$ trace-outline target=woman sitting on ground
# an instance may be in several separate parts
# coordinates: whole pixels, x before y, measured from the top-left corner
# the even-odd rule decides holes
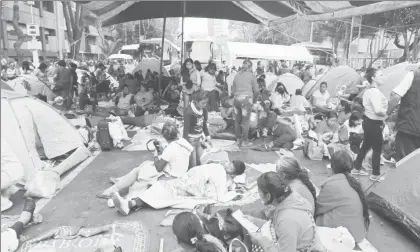
[[[324,147],[324,156],[328,157],[328,153],[327,146],[332,141],[334,134],[335,131],[336,133],[338,129],[337,118],[338,120],[338,115],[336,112],[332,111],[327,114],[327,119],[320,122],[317,126],[315,130],[316,133],[318,138],[318,143],[319,145]]]
[[[142,193],[147,188],[150,181],[154,179],[158,179],[163,177],[172,178],[180,177],[187,172],[188,168],[190,154],[193,150],[193,146],[184,139],[179,137],[179,133],[176,124],[172,122],[168,122],[163,125],[162,134],[165,139],[168,143],[167,147],[162,150],[155,150],[154,158],[153,161],[146,161],[126,175],[118,179],[110,178],[115,184],[96,196],[103,198],[110,198],[114,192],[118,192],[125,189],[129,188],[129,194],[135,194]],[[133,191],[141,187],[144,189],[139,192]]]
[[[296,89],[295,94],[295,95],[290,98],[290,108],[294,110],[305,111],[306,108],[311,108],[311,106],[309,102],[302,94],[302,90],[300,89]]]
[[[353,153],[358,154],[360,149],[361,144],[363,140],[363,129],[361,123],[362,125],[362,114],[356,111],[353,111],[349,119],[345,124],[348,126],[349,132],[349,140],[350,148]]]
[[[261,175],[257,181],[261,200],[266,206],[270,205],[274,210],[269,222],[259,219],[245,216],[258,226],[262,226],[259,232],[249,234],[251,239],[252,245],[261,247],[263,252],[285,252],[308,251],[313,247],[315,240],[316,228],[312,214],[313,209],[309,202],[297,193],[293,191],[289,185],[275,172],[268,172]]]
[[[370,223],[369,218],[368,206],[365,199],[365,195],[359,182],[350,173],[353,166],[353,160],[349,154],[345,151],[339,150],[332,155],[331,160],[331,167],[334,174],[324,182],[317,198],[315,216],[317,225],[333,228],[341,227],[347,228],[357,243],[361,241],[365,238]]]
[[[276,87],[274,92],[271,93],[270,99],[273,105],[272,106],[273,110],[278,114],[280,114],[284,107],[285,103],[289,102],[290,98],[290,95],[287,90],[283,83],[279,82]]]
[[[288,118],[283,118],[285,119],[278,120],[272,129],[273,140],[271,145],[273,145],[269,147],[279,148],[283,148],[288,150],[292,149],[294,145],[293,143],[296,139],[296,132],[294,128],[293,128],[291,124],[291,120]]]
[[[146,84],[141,84],[139,89],[137,93],[136,92],[134,96],[135,106],[135,116],[140,116],[145,114],[153,105],[153,95],[150,91],[145,85]]]
[[[338,126],[332,137],[331,141],[332,142],[327,145],[328,152],[330,157],[335,151],[339,150],[343,150],[347,151],[350,155],[352,155],[349,144],[350,132],[347,122],[351,115],[351,105],[348,103],[344,103],[340,108],[338,113],[337,124]]]
[[[183,137],[192,145],[194,149],[191,154],[189,166],[191,168],[195,166],[200,165],[200,159],[202,155],[204,150],[202,144],[205,142],[210,143],[211,138],[209,132],[207,124],[208,116],[208,112],[206,108],[209,100],[208,97],[208,92],[204,91],[200,91],[194,95],[194,100],[190,102],[184,113],[184,120]],[[206,136],[203,140],[203,133]]]
[[[182,212],[175,216],[172,226],[172,230],[178,241],[186,244],[194,246],[197,252],[227,252],[222,243],[218,239],[211,235],[206,233],[206,231],[197,215],[193,213],[189,212]]]
[[[276,163],[276,168],[277,172],[285,181],[289,185],[293,191],[298,193],[310,203],[312,207],[312,212],[314,215],[315,209],[316,195],[316,191],[315,187],[311,181],[310,181],[308,173],[306,169],[301,167],[298,161],[295,157],[291,156],[281,156],[279,160]]]

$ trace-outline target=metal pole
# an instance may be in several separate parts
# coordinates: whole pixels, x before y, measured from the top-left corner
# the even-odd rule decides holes
[[[31,15],[31,21],[33,25],[34,23],[33,11],[33,7],[31,3],[30,7]]]
[[[183,63],[184,59],[184,23],[186,8],[186,3],[184,0],[182,3],[182,29],[181,27],[182,32],[181,51],[181,64]]]
[[[139,20],[139,45],[141,41],[141,20]]]
[[[124,27],[125,37],[125,44],[127,44],[127,27],[126,23],[124,23]]]
[[[354,20],[354,16],[352,16],[352,18],[350,32],[349,42],[347,55],[348,63],[350,62],[349,58],[351,45],[352,41],[353,33]]]
[[[158,87],[158,104],[160,104],[160,99],[162,82],[163,74],[162,76],[163,69],[164,59],[163,61],[164,51],[165,34],[166,26],[166,12],[164,12],[164,17],[162,34],[161,49],[160,66],[159,80]]]
[[[358,61],[358,54],[360,47],[361,32],[362,24],[362,17],[364,16],[360,16],[360,20],[358,32],[358,36],[357,47],[357,53],[356,57]],[[359,66],[358,68],[360,68]]]
[[[312,21],[311,23],[310,36],[310,42],[313,42],[313,30],[314,26]]]

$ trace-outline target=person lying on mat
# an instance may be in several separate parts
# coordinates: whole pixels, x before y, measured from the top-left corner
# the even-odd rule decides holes
[[[139,166],[135,168],[129,173],[118,179],[110,178],[115,184],[101,193],[96,195],[100,198],[111,198],[113,192],[117,192],[121,190],[129,188],[129,190],[134,191],[143,185],[145,189],[151,180],[164,177],[171,178],[181,177],[180,176],[187,172],[189,163],[189,157],[194,147],[184,139],[179,137],[178,128],[174,122],[166,122],[162,128],[162,134],[164,138],[168,143],[167,147],[162,150],[162,147],[155,150],[154,158],[153,161],[145,161]]]
[[[115,103],[115,110],[117,114],[117,116],[127,116],[129,111],[133,112],[134,110],[134,106],[135,102],[134,97],[133,95],[129,93],[129,89],[128,85],[124,85],[123,90],[114,97],[113,100]]]
[[[315,219],[318,226],[323,226],[332,228],[336,228],[341,226],[347,228],[350,233],[354,238],[355,242],[361,242],[365,237],[370,224],[368,207],[364,192],[359,181],[354,177],[350,173],[353,166],[353,159],[346,151],[340,150],[331,155],[331,167],[334,174],[326,180],[321,187],[320,192],[317,198],[316,205]]]
[[[264,205],[269,206],[274,208],[273,212],[268,221],[250,216],[244,216],[256,225],[260,227],[260,231],[255,233],[250,233],[246,232],[245,237],[246,244],[252,243],[253,251],[276,252],[285,252],[308,251],[313,247],[315,242],[316,228],[312,212],[312,207],[308,201],[296,192],[292,190],[290,186],[282,179],[278,173],[274,172],[268,172],[261,175],[257,181],[260,198]]]
[[[192,197],[201,197],[200,203],[208,202],[208,200],[218,202],[225,202],[232,200],[238,196],[233,190],[237,188],[233,180],[236,176],[244,174],[246,165],[241,161],[235,160],[231,162],[229,161],[218,163],[210,163],[203,165],[194,167],[186,173],[178,178],[170,180],[163,180],[159,181],[142,193],[135,195],[130,193],[129,198],[122,198],[118,192],[114,192],[112,197],[113,203],[120,214],[127,215],[132,211],[148,206],[158,209],[174,206],[185,202],[185,198]],[[179,199],[182,201],[175,201]]]
[[[27,198],[25,201],[23,210],[20,215],[18,221],[11,226],[5,230],[1,232],[1,252],[13,252],[17,250],[19,246],[19,239],[21,234],[26,226],[31,222],[36,205],[34,200],[31,198]]]

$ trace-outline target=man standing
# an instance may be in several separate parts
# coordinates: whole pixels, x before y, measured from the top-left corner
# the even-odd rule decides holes
[[[238,146],[249,146],[253,144],[249,142],[248,138],[250,119],[251,109],[254,102],[256,101],[258,92],[258,86],[256,76],[252,72],[252,62],[249,60],[244,60],[242,70],[236,75],[233,81],[232,90],[232,95],[234,96],[235,120],[235,133]]]
[[[70,95],[72,90],[73,84],[73,78],[70,69],[66,68],[66,64],[64,60],[60,60],[58,63],[58,67],[55,70],[54,75],[55,85],[55,89],[58,93],[64,100],[65,104],[65,108],[66,110],[70,110],[72,102]]]
[[[396,124],[397,133],[395,143],[396,141],[396,161],[400,160],[420,147],[420,69],[408,73],[398,86],[394,88],[390,98],[387,112],[388,116],[391,115],[395,108],[400,104],[397,117]]]

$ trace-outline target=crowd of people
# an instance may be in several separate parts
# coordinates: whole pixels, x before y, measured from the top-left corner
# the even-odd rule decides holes
[[[115,102],[115,107],[111,108],[116,115],[136,117],[159,111],[157,100],[169,104],[164,113],[173,116],[183,116],[183,133],[174,122],[165,122],[161,134],[167,142],[167,146],[157,145],[153,159],[144,162],[122,178],[112,178],[112,186],[97,194],[99,198],[108,199],[108,206],[116,208],[120,214],[126,215],[147,207],[158,209],[177,205],[173,200],[176,196],[201,197],[221,202],[238,199],[236,177],[245,173],[246,165],[240,160],[202,160],[204,149],[212,145],[208,122],[210,112],[219,112],[225,122],[233,127],[238,147],[251,147],[254,139],[271,137],[265,148],[280,148],[292,150],[298,137],[297,131],[287,113],[304,114],[309,126],[304,136],[308,143],[314,143],[322,156],[329,159],[332,175],[322,185],[318,194],[306,171],[295,157],[282,156],[276,163],[277,172],[264,173],[258,178],[257,183],[260,198],[265,207],[259,214],[249,213],[246,217],[259,227],[261,232],[249,232],[245,230],[221,230],[227,233],[239,233],[238,239],[249,248],[267,252],[282,251],[315,251],[319,241],[316,226],[333,228],[346,227],[357,243],[365,238],[370,224],[368,208],[363,190],[356,176],[369,176],[369,171],[362,164],[368,152],[372,149],[371,174],[369,178],[373,181],[380,182],[386,178],[381,171],[381,162],[386,141],[394,142],[396,154],[392,157],[398,161],[420,147],[420,105],[419,94],[420,70],[410,72],[402,82],[396,86],[389,100],[377,87],[383,84],[382,71],[371,67],[363,71],[364,82],[359,94],[343,100],[333,108],[327,88],[330,83],[322,82],[308,101],[299,89],[291,95],[283,83],[277,82],[273,92],[267,89],[265,68],[259,62],[254,73],[251,60],[245,60],[240,68],[218,67],[213,61],[203,68],[200,63],[191,59],[186,59],[178,76],[173,70],[163,83],[161,91],[156,89],[160,74],[148,70],[144,76],[140,70],[134,74],[126,73],[122,66],[111,65],[108,70],[101,61],[94,67],[81,63],[59,61],[53,65],[41,63],[36,70],[26,61],[18,71],[14,62],[2,69],[2,79],[11,80],[21,75],[33,74],[46,83],[51,83],[50,87],[58,96],[63,97],[65,110],[71,110],[75,95],[79,98],[78,103],[80,111],[90,104],[95,111],[99,97]],[[173,221],[172,230],[179,241],[195,246],[199,252],[224,252],[231,243],[218,234],[211,233],[204,223],[207,215],[200,207],[193,212],[184,212],[177,215]],[[33,211],[28,200],[22,219],[2,234],[2,252],[4,237],[19,237],[24,225],[31,219]],[[285,65],[280,68],[280,74],[293,73],[306,83],[315,78],[311,66],[294,65],[290,70]],[[385,133],[389,119],[399,104],[395,138]],[[107,74],[119,81],[119,86],[112,90]],[[2,176],[2,187],[8,184],[7,176]],[[123,198],[120,193],[128,188],[129,194]],[[77,68],[84,70],[82,77],[78,75]],[[6,251],[15,251],[11,246]]]

